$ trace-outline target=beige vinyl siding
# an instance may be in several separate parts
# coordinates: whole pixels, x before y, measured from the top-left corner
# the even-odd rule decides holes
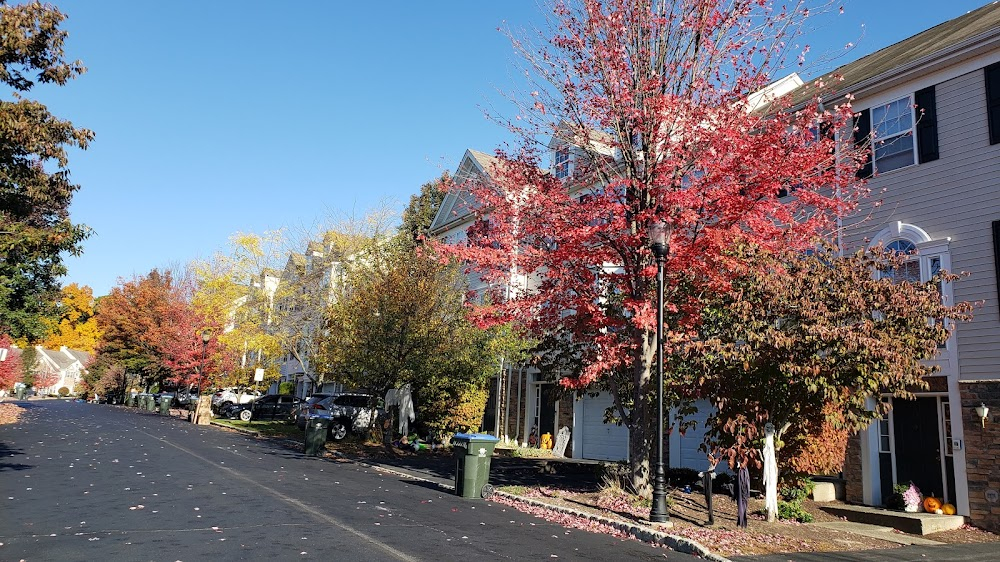
[[[991,221],[1000,220],[1000,145],[989,145],[984,77],[982,68],[936,85],[936,98],[940,156],[938,160],[889,172],[872,179],[869,184],[873,200],[882,200],[882,206],[869,212],[871,206],[863,204],[858,216],[846,222],[845,241],[848,248],[860,246],[883,229],[899,221],[922,228],[936,241],[950,237],[951,270],[970,274],[954,284],[955,301],[983,301],[983,306],[976,309],[973,321],[957,325],[960,380],[995,379],[1000,373],[1000,315],[992,240]],[[854,104],[859,110],[867,107],[863,99]]]

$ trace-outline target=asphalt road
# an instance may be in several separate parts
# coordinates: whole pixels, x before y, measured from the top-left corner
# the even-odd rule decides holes
[[[29,409],[18,424],[0,426],[0,560],[94,561],[135,560],[191,561],[200,560],[503,560],[620,560],[690,560],[694,557],[635,541],[568,529],[489,501],[461,499],[429,484],[385,474],[354,463],[306,457],[298,451],[217,428],[193,426],[185,421],[113,406],[50,400],[18,403]]]

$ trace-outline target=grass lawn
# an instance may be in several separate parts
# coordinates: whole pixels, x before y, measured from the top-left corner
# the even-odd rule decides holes
[[[214,418],[213,423],[240,429],[245,429],[259,432],[263,435],[273,437],[296,438],[303,438],[303,432],[292,422],[277,420],[279,421],[260,421],[244,422],[240,420],[232,420],[221,418]]]

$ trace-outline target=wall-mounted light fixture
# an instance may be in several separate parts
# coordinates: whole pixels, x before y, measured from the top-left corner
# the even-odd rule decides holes
[[[989,413],[989,408],[982,402],[981,405],[975,408],[976,414],[981,418],[982,427],[984,427]]]

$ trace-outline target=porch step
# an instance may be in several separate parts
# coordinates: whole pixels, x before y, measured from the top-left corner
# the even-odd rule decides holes
[[[909,513],[865,506],[843,505],[826,505],[819,508],[832,515],[844,518],[848,521],[890,527],[909,534],[925,535],[948,530],[959,529],[965,522],[965,517],[957,515],[941,515],[923,512],[919,513]]]
[[[912,534],[902,533],[890,527],[881,526],[862,523],[843,521],[825,522],[815,523],[816,526],[831,529],[852,533],[904,545],[931,546],[935,546],[945,544],[940,542],[920,537]]]

